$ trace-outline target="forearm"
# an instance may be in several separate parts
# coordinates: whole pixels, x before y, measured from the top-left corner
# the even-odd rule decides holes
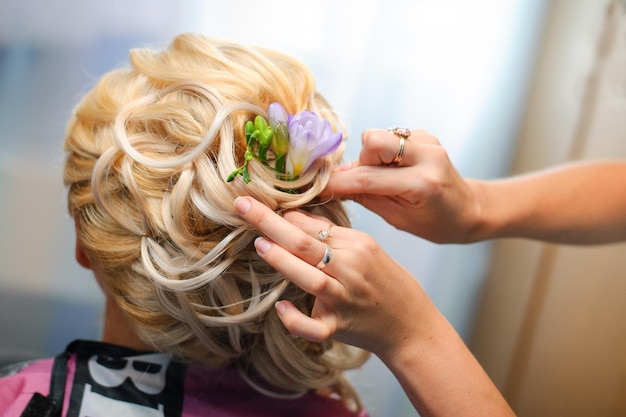
[[[430,319],[418,320],[423,324],[428,324],[427,328],[414,329],[393,352],[378,354],[381,359],[395,375],[412,403],[422,417],[441,417],[446,416],[463,417],[514,416],[513,412],[495,386],[453,328],[441,314],[433,308]]]
[[[626,240],[626,161],[607,161],[603,162],[584,162],[568,164],[552,169],[512,178],[492,181],[469,181],[479,201],[480,212],[474,240],[480,240],[507,237],[520,237],[560,243],[581,244],[609,243]]]

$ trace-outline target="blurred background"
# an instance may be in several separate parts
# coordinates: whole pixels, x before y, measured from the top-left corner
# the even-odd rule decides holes
[[[548,0],[424,0],[298,1],[190,0],[3,0],[0,4],[0,330],[0,364],[56,354],[75,338],[99,338],[103,298],[90,272],[79,268],[74,259],[73,223],[66,211],[62,176],[64,127],[78,98],[104,73],[126,63],[130,47],[165,46],[176,33],[191,31],[268,46],[289,53],[309,65],[316,76],[319,90],[329,100],[349,127],[346,159],[356,159],[360,149],[360,134],[364,129],[403,126],[426,129],[440,139],[462,176],[492,178],[543,168],[572,159],[614,156],[626,157],[626,38],[624,1]],[[373,235],[391,255],[410,269],[469,345],[520,416],[625,415],[626,404],[626,309],[625,248],[621,245],[589,249],[573,248],[514,240],[463,245],[436,245],[399,231],[357,205],[349,205],[354,226]],[[375,357],[362,370],[351,375],[373,417],[416,415],[394,378]]]

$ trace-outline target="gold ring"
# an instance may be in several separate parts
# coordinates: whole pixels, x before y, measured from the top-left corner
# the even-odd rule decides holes
[[[399,148],[397,153],[394,159],[387,165],[399,165],[402,159],[404,151],[405,145],[405,140],[411,135],[411,131],[406,128],[395,127],[397,128],[389,129],[389,130],[400,139]]]

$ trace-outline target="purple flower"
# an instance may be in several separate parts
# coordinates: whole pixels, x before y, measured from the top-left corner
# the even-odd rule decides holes
[[[287,125],[288,121],[288,115],[282,105],[276,102],[274,102],[269,105],[268,109],[268,113],[269,123],[272,128],[275,128],[278,124],[282,123]]]
[[[333,133],[329,121],[321,118],[313,112],[307,111],[303,111],[289,118],[288,124],[289,134],[289,147],[287,165],[287,171],[290,175],[297,176],[306,171],[313,163],[317,159],[333,153],[340,146],[342,139],[342,133]]]

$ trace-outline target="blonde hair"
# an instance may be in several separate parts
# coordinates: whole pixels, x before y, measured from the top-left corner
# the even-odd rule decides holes
[[[233,211],[235,197],[249,194],[276,211],[299,207],[325,216],[340,226],[350,226],[340,202],[319,202],[316,197],[327,183],[332,168],[340,161],[343,149],[318,161],[296,181],[282,181],[267,167],[252,160],[250,166],[252,181],[247,185],[239,178],[228,184],[224,179],[243,162],[245,147],[244,123],[258,114],[265,115],[270,102],[280,102],[290,114],[309,109],[329,119],[336,130],[342,127],[327,102],[316,92],[311,71],[290,57],[275,51],[185,33],[176,37],[168,48],[159,52],[145,48],[130,51],[131,66],[107,73],[79,103],[68,126],[65,144],[67,155],[64,175],[70,213],[76,219],[78,238],[103,288],[113,297],[131,321],[140,337],[160,351],[170,352],[177,357],[213,366],[236,365],[251,385],[271,396],[291,396],[310,391],[339,394],[346,403],[360,409],[359,397],[343,376],[343,370],[361,366],[368,356],[365,352],[338,342],[314,343],[292,336],[283,327],[272,305],[280,298],[290,300],[303,311],[310,314],[314,298],[297,288],[258,257],[252,244],[258,233]]]

